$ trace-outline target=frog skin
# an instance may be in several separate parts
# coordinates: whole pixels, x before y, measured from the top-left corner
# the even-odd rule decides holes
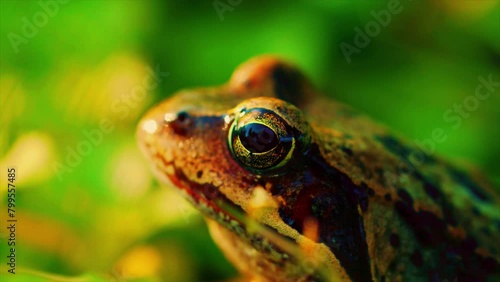
[[[218,87],[180,91],[150,110],[139,123],[137,135],[141,149],[152,165],[154,172],[162,182],[175,186],[206,218],[212,236],[229,260],[245,275],[257,281],[487,281],[499,278],[500,222],[499,196],[496,189],[477,172],[454,165],[436,156],[427,155],[383,126],[345,105],[321,96],[298,69],[282,60],[269,55],[251,59],[237,68],[229,82]]]

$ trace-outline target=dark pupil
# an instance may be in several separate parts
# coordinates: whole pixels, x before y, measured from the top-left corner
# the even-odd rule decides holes
[[[254,153],[260,153],[268,151],[276,147],[278,143],[278,139],[275,133],[268,127],[264,125],[256,123],[252,123],[244,126],[240,131],[239,136],[243,146],[251,152]]]

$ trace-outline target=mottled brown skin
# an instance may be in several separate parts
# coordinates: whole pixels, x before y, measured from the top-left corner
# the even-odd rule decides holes
[[[228,84],[219,87],[181,91],[154,108],[141,121],[138,132],[139,144],[150,160],[159,178],[176,186],[207,218],[212,235],[227,257],[243,273],[260,281],[442,281],[484,281],[498,279],[500,243],[498,239],[500,224],[499,196],[479,174],[456,167],[438,157],[426,155],[385,128],[346,106],[320,96],[298,70],[274,57],[265,56],[251,59],[237,69]],[[279,108],[285,111],[296,131],[309,133],[311,141],[278,170],[259,172],[246,167],[236,160],[228,146],[228,132],[238,113],[247,101],[251,101],[271,110]]]

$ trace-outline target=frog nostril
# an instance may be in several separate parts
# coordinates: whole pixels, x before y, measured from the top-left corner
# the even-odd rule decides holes
[[[184,111],[180,111],[182,112],[177,113],[176,118],[169,122],[169,124],[176,134],[183,135],[185,135],[189,129],[193,124],[193,120],[192,119],[188,113]]]
[[[184,111],[182,111],[177,114],[177,120],[182,123],[185,122],[189,120],[189,114],[186,112]]]

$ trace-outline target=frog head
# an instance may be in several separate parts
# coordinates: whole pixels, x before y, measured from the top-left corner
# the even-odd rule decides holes
[[[241,271],[274,280],[288,280],[303,277],[310,279],[321,276],[320,271],[333,271],[339,279],[347,277],[338,261],[327,246],[318,242],[318,226],[314,218],[296,213],[300,219],[300,228],[294,228],[290,221],[297,220],[284,217],[280,210],[286,209],[289,201],[297,202],[300,191],[308,185],[316,185],[310,169],[312,145],[315,141],[315,133],[300,110],[295,105],[306,103],[314,95],[311,85],[298,70],[282,60],[269,56],[252,59],[238,68],[233,74],[229,82],[219,87],[180,91],[150,110],[140,122],[137,133],[141,149],[151,162],[158,177],[167,184],[173,184],[207,218],[212,235],[227,256]]]

